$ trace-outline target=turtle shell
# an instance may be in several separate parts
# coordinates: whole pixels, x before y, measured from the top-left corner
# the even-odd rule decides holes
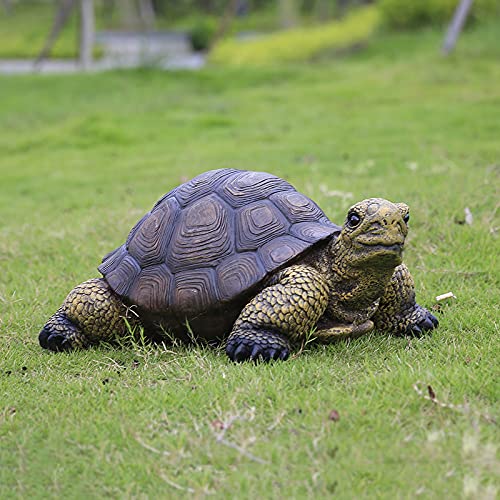
[[[212,309],[231,309],[231,304],[239,304],[241,297],[253,290],[271,273],[296,258],[316,243],[339,231],[340,227],[332,223],[315,203],[284,180],[268,173],[227,169],[219,169],[204,173],[164,195],[154,206],[133,228],[124,244],[104,257],[99,269],[113,290],[127,301],[147,312],[178,317],[197,316]]]

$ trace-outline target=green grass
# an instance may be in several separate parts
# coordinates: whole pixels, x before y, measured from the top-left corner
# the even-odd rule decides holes
[[[437,51],[440,33],[379,37],[366,52],[348,59],[262,70],[205,70],[199,73],[121,72],[88,75],[3,77],[0,81],[0,269],[0,497],[5,498],[140,498],[185,497],[298,498],[414,498],[493,498],[498,488],[498,301],[498,231],[500,51],[489,29],[466,33],[453,57],[442,60]],[[40,349],[36,334],[75,284],[94,276],[102,255],[122,242],[133,224],[166,190],[205,170],[225,166],[267,170],[286,178],[317,201],[334,221],[342,221],[350,204],[372,195],[409,203],[412,215],[406,261],[415,276],[419,301],[430,308],[437,294],[452,290],[458,299],[443,306],[440,329],[422,340],[394,338],[380,332],[326,346],[308,345],[301,355],[285,363],[232,365],[220,349],[128,345],[55,355]],[[424,398],[427,384],[433,389],[444,408]],[[474,215],[473,225],[461,224],[466,206]],[[339,421],[328,419],[332,409],[339,413]],[[419,381],[423,396],[412,387]]]

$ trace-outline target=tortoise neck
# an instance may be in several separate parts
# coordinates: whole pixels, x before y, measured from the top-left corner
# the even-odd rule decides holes
[[[349,323],[353,322],[364,321],[372,316],[378,306],[379,301],[394,271],[394,265],[381,264],[376,262],[367,262],[363,265],[355,262],[354,249],[340,237],[329,241],[317,258],[317,269],[325,276],[330,288],[330,297],[328,309],[328,313],[335,318]]]

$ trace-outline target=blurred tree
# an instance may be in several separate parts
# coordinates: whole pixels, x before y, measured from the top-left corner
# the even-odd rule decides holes
[[[156,21],[156,9],[154,0],[121,0],[117,2],[116,0],[101,0],[102,6],[102,10],[105,23],[109,25],[117,13],[118,23],[122,28],[131,29],[143,27],[149,30],[155,29]]]
[[[94,4],[92,0],[80,0],[80,10],[79,55],[80,63],[83,70],[89,69],[92,63],[92,56],[95,34]]]
[[[298,15],[298,9],[295,0],[278,0],[278,4],[280,20],[280,23],[283,28],[287,29],[297,25]]]
[[[11,0],[2,0],[2,6],[4,10],[7,15],[11,14],[12,10],[12,4]]]
[[[332,8],[333,6],[331,1],[329,0],[318,0],[315,6],[316,14],[322,22],[328,19],[332,16]]]
[[[330,19],[335,16],[341,17],[346,14],[349,9],[364,4],[373,3],[377,0],[302,0],[300,3],[300,11],[304,14],[313,16],[321,21],[325,21]]]
[[[468,15],[473,2],[473,0],[461,0],[456,9],[452,20],[448,28],[443,45],[442,51],[446,55],[450,53],[453,49],[459,36],[462,29],[465,24]]]
[[[110,25],[112,21],[114,12],[115,12],[115,0],[102,0],[102,14],[105,25]]]
[[[92,63],[92,55],[95,31],[95,23],[94,4],[93,0],[78,0],[80,7],[79,53],[79,59],[83,69],[89,69]],[[68,20],[77,3],[77,0],[62,0],[59,2],[55,2],[56,12],[51,30],[41,51],[35,62],[36,65],[48,57],[57,39]]]
[[[236,15],[241,2],[241,0],[229,0],[218,26],[214,39],[212,42],[213,43],[224,36],[228,30],[230,26],[232,21]]]
[[[340,16],[344,15],[349,5],[350,1],[351,0],[337,0],[337,11],[339,16]]]
[[[56,3],[56,12],[51,30],[41,51],[35,62],[36,64],[47,58],[49,56],[52,49],[68,19],[76,3],[76,0],[61,0],[58,6]]]
[[[248,14],[250,8],[249,1],[247,0],[237,0],[236,11],[236,15],[241,16]]]
[[[138,0],[139,14],[143,25],[148,29],[152,29],[155,27],[156,19],[154,7],[152,0]]]
[[[118,8],[118,12],[121,26],[128,28],[132,28],[136,26],[137,14],[135,2],[134,0],[120,0],[117,5],[116,3],[114,8]]]
[[[374,3],[377,0],[336,0],[336,14],[340,17],[346,14],[351,7],[355,7],[364,4]],[[423,0],[413,0],[417,2],[421,2]]]

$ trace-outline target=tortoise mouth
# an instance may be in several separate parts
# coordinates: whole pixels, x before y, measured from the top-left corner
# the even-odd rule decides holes
[[[404,247],[404,243],[400,242],[395,243],[389,242],[388,243],[384,242],[359,242],[360,246],[370,250],[370,252],[381,253],[394,253],[400,255],[403,251]]]

